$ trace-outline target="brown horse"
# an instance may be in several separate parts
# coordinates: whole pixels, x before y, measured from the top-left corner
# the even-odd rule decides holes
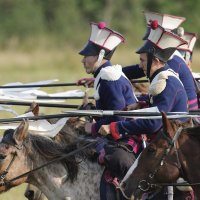
[[[200,182],[200,171],[199,173],[200,163],[199,161],[200,157],[200,126],[194,127],[188,127],[188,123],[182,125],[186,126],[181,130],[179,126],[178,131],[177,129],[176,123],[169,121],[163,112],[163,129],[151,143],[147,147],[141,154],[135,162],[125,177],[121,184],[121,189],[127,197],[131,197],[132,194],[132,199],[139,199],[144,192],[148,192],[154,190],[159,187],[159,183],[175,183],[179,177],[183,177],[187,182],[192,184]],[[197,199],[200,199],[200,184],[192,186],[194,192]]]

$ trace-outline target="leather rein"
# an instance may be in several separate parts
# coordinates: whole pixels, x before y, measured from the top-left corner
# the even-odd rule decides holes
[[[148,175],[147,179],[144,179],[140,181],[138,185],[136,190],[139,190],[143,192],[148,192],[151,188],[167,186],[189,186],[200,185],[200,183],[189,183],[185,182],[181,183],[152,183],[152,181],[155,176],[159,170],[165,163],[165,159],[169,154],[172,150],[174,148],[176,156],[176,162],[175,164],[181,172],[183,175],[183,171],[181,165],[180,159],[178,153],[177,146],[176,144],[181,133],[183,128],[181,126],[177,131],[173,139],[172,140],[168,137],[167,137],[165,133],[162,132],[162,133],[164,137],[167,141],[168,143],[168,147],[163,153],[162,157],[161,157],[158,165],[154,171]],[[126,196],[126,195],[121,187],[118,187],[125,199],[129,199],[131,198]]]
[[[147,179],[144,179],[139,182],[137,189],[139,189],[144,192],[146,192],[151,188],[156,187],[160,187],[161,185],[160,183],[152,184],[152,181],[155,176],[159,170],[164,164],[165,163],[165,159],[169,154],[172,150],[174,147],[176,158],[176,165],[181,172],[182,172],[182,170],[180,160],[178,154],[176,143],[181,133],[182,129],[182,127],[180,127],[177,131],[173,139],[172,140],[168,137],[167,137],[165,133],[162,133],[165,139],[167,140],[168,144],[168,148],[165,149],[161,157],[158,165],[153,172],[148,175]],[[170,183],[169,185],[171,185]]]

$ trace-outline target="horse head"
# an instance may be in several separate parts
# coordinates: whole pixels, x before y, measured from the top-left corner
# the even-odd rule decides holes
[[[0,143],[0,192],[6,191],[12,187],[20,184],[26,181],[27,177],[28,176],[25,176],[21,178],[11,182],[8,181],[10,180],[18,175],[23,173],[29,169],[28,165],[25,158],[24,151],[24,144],[27,140],[28,128],[28,122],[26,121],[22,121],[18,128],[16,130],[10,129],[6,130]],[[19,166],[21,167],[16,167]]]
[[[67,121],[63,128],[53,139],[54,140],[59,143],[61,143],[68,144],[73,142],[77,139],[78,142],[78,136],[83,135],[85,135],[85,131],[84,127],[86,122],[91,121],[91,118],[89,117],[70,117]],[[45,199],[44,195],[39,189],[34,186],[30,184],[29,183],[24,194],[27,199],[32,200],[41,200]],[[85,97],[82,104],[79,108],[80,110],[84,110],[89,109],[87,110],[95,109],[95,107],[93,103],[88,101],[87,97],[86,99]],[[36,116],[40,115],[39,114],[39,106],[38,104],[33,102],[27,112],[31,112]],[[54,123],[58,120],[56,119],[50,119],[49,121],[50,123]],[[92,149],[90,153],[89,151],[88,154],[91,154],[91,159],[93,154]]]
[[[156,183],[169,183],[176,182],[181,172],[179,164],[180,160],[179,156],[176,152],[178,147],[174,146],[178,139],[184,137],[189,137],[179,133],[179,135],[175,141],[174,139],[176,136],[178,131],[183,133],[185,129],[181,130],[180,127],[184,127],[185,128],[192,125],[190,120],[182,124],[180,121],[172,121],[168,120],[165,113],[162,113],[163,129],[157,134],[155,138],[142,152],[129,170],[126,175],[122,181],[121,185],[121,189],[125,196],[130,197],[135,200],[139,199],[143,193],[152,191],[158,189],[159,185]]]

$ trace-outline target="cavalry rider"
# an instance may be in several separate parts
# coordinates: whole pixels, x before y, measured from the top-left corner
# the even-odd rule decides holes
[[[176,50],[171,56],[167,62],[167,63],[171,69],[172,69],[177,73],[178,73],[179,77],[183,84],[187,94],[188,98],[188,104],[189,110],[198,109],[197,96],[194,83],[192,74],[188,67],[184,58],[178,50]],[[164,28],[168,30],[176,32],[179,36],[183,36],[183,40],[184,39],[186,38],[182,35],[184,34],[184,30],[180,27],[179,27],[182,22],[185,21],[185,18],[177,16],[146,11],[144,14],[146,19],[147,25],[147,30],[145,35],[143,39],[146,40],[150,32],[150,27],[156,27],[158,24]],[[134,79],[143,77],[145,75],[139,65],[132,65],[123,68],[123,71],[129,79]],[[181,50],[181,45],[180,48]]]
[[[192,72],[192,66],[191,68],[192,62],[193,49],[197,39],[197,34],[188,32],[184,32],[184,35],[182,37],[184,40],[188,42],[188,44],[183,45],[178,48],[179,53],[180,52],[184,59],[191,72]],[[198,100],[198,106],[200,109],[200,82],[194,79],[196,78],[200,78],[200,76],[196,73],[191,73],[193,74],[195,86]]]
[[[186,42],[178,36],[158,25],[157,27],[152,29],[145,43],[136,53],[140,54],[140,67],[148,78],[150,82],[149,93],[149,107],[157,106],[160,112],[162,111],[167,112],[187,112],[187,102],[188,100],[186,92],[182,83],[175,72],[168,66],[167,62],[170,57],[174,52],[178,46],[185,44]],[[158,119],[135,119],[117,122],[113,122],[109,125],[102,125],[98,132],[102,135],[112,137],[116,141],[120,140],[123,138],[131,137],[136,135],[147,134],[148,138],[153,138],[158,131],[162,128],[162,121]],[[122,157],[117,161],[114,156],[107,165],[115,168],[121,161]]]
[[[196,91],[192,73],[191,72],[188,68],[187,65],[188,63],[186,59],[182,53],[177,49],[172,55],[167,62],[170,68],[174,70],[177,74],[178,72],[179,77],[183,84],[187,94],[188,98],[188,104],[189,110],[199,109],[198,108],[198,104]],[[147,24],[147,30],[145,35],[142,40],[146,40],[150,32],[150,26],[157,26],[157,24],[168,30],[178,32],[183,35],[184,30],[177,27],[181,26],[179,25],[185,21],[185,17],[173,16],[175,15],[162,14],[153,12],[145,11],[144,13]],[[145,76],[144,72],[143,71],[139,66],[137,63],[136,65],[132,65],[124,67],[122,69],[126,76],[130,79],[135,79],[140,78]],[[82,81],[87,81],[88,85],[92,83],[94,81],[90,79],[82,79]],[[186,39],[184,35],[182,39]],[[192,45],[194,44],[190,43],[192,47]],[[189,51],[191,52],[191,48]]]
[[[187,65],[191,70],[192,72],[191,66],[192,62],[192,58],[194,46],[196,42],[197,38],[197,34],[195,33],[188,32],[184,32],[184,34],[181,38],[185,40],[186,42],[187,40],[187,44],[181,46],[177,48],[177,49],[181,54],[185,61]]]
[[[107,110],[123,110],[126,106],[136,102],[137,100],[132,91],[132,87],[130,82],[124,74],[120,65],[112,65],[110,60],[116,48],[119,44],[125,40],[122,35],[106,27],[105,21],[98,23],[91,23],[91,33],[90,38],[86,45],[79,53],[80,55],[84,56],[82,60],[85,70],[87,74],[91,74],[95,77],[94,86],[94,97],[96,101],[96,109]],[[114,121],[118,121],[123,118],[113,116],[109,117],[104,117],[100,119],[94,123],[87,123],[84,130],[88,133],[97,134],[99,129],[102,124],[108,124]]]
[[[82,62],[87,73],[93,75],[95,79],[94,84],[94,89],[95,91],[94,96],[96,103],[96,108],[103,110],[122,110],[129,105],[134,104],[137,100],[132,90],[132,86],[129,80],[124,74],[120,65],[112,65],[110,60],[117,46],[122,42],[124,42],[124,37],[120,34],[106,27],[105,21],[98,23],[91,23],[91,34],[89,40],[83,50],[78,53],[83,56]],[[104,124],[109,124],[116,121],[124,120],[125,119],[120,117],[114,116],[108,116],[97,119],[96,122],[90,123],[85,123],[85,132],[94,136],[99,136],[98,133],[99,128]],[[109,184],[107,188],[105,188],[104,180],[101,181],[100,192],[101,200],[112,199],[109,195],[109,190],[114,190],[113,186]],[[126,158],[127,154],[124,154],[124,150],[119,150],[118,152],[126,161],[129,165],[133,162],[135,158],[133,154],[127,156],[127,161]],[[96,146],[97,153],[104,154],[103,144],[105,139],[100,139],[100,144]],[[124,141],[132,144],[132,141]],[[79,83],[80,85],[82,80],[80,80]],[[115,193],[113,199],[115,199]],[[98,160],[101,162],[101,159]]]

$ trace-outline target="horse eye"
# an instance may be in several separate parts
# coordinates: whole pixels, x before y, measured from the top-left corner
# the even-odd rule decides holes
[[[4,155],[0,154],[0,161],[5,159],[7,157]]]

